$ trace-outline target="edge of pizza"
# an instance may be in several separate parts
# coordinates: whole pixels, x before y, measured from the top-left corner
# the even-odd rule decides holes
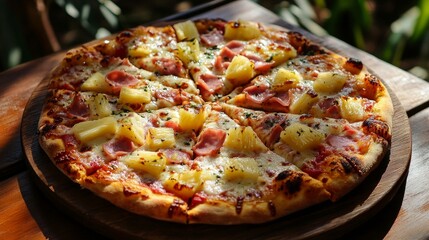
[[[50,73],[47,99],[39,121],[40,144],[54,164],[73,181],[122,208],[135,213],[163,220],[186,223],[231,224],[267,222],[327,200],[336,201],[360,184],[380,162],[388,149],[391,138],[393,108],[388,91],[377,77],[369,73],[359,60],[345,58],[309,41],[301,34],[246,21],[205,20],[180,22],[172,26],[158,27],[138,27],[118,34],[115,38],[97,42],[69,51],[59,66]]]

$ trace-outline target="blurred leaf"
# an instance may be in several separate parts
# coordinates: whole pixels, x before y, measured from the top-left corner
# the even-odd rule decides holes
[[[418,5],[418,6],[420,10],[420,14],[415,25],[414,31],[411,38],[411,41],[416,42],[418,39],[422,39],[424,34],[429,30],[429,1],[427,0],[419,0]]]
[[[280,17],[287,22],[295,26],[299,26],[299,24],[297,20],[293,14],[287,9],[286,8],[282,8],[279,13]]]
[[[316,17],[316,15],[311,5],[308,1],[309,0],[295,0],[295,2],[300,9],[302,14],[305,14],[306,17],[310,19],[315,19]]]

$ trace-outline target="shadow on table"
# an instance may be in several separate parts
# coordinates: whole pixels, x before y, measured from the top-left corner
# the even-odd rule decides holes
[[[18,175],[18,181],[21,193],[30,213],[46,238],[51,239],[71,240],[78,239],[86,240],[87,239],[103,239],[104,237],[85,227],[79,223],[79,222],[65,214],[53,205],[49,199],[45,197],[32,180],[31,176],[27,171]]]

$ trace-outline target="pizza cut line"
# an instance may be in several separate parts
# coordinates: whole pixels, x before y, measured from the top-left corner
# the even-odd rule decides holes
[[[131,212],[158,219],[182,223],[227,224],[260,223],[271,221],[325,201],[335,202],[359,185],[379,164],[390,146],[393,108],[388,91],[377,77],[369,73],[360,60],[343,57],[308,40],[301,34],[250,21],[224,21],[217,18],[183,22],[163,27],[139,27],[121,32],[113,38],[70,50],[59,64],[48,76],[48,94],[39,121],[39,143],[55,165],[74,182],[116,205]]]

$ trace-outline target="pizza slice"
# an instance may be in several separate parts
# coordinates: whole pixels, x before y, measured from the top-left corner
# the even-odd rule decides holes
[[[188,74],[182,61],[175,56],[174,52],[176,48],[177,41],[175,32],[172,26],[157,27],[149,26],[148,27],[140,26],[120,33],[115,38],[106,40],[95,47],[95,49],[105,56],[110,57],[115,57],[123,59],[129,59],[131,63],[137,67],[154,73],[158,75],[170,75],[188,79]]]
[[[206,100],[215,100],[224,95],[229,93],[236,87],[247,83],[255,76],[268,72],[271,68],[280,64],[296,56],[296,51],[291,45],[285,42],[280,44],[266,37],[262,34],[265,30],[263,26],[258,24],[245,21],[236,21],[226,22],[222,20],[200,20],[195,22],[189,21],[179,23],[174,25],[178,39],[177,48],[177,55],[185,64],[188,69],[190,74],[198,86],[202,96]]]
[[[246,126],[251,126],[267,147],[311,176],[321,181],[331,194],[331,199],[335,201],[350,191],[366,178],[371,171],[378,165],[386,153],[390,136],[387,132],[387,125],[373,119],[368,119],[362,122],[351,123],[344,119],[316,118],[309,115],[301,115],[282,113],[269,113],[241,108],[223,103],[223,108],[229,116]]]
[[[275,112],[281,112],[297,114],[309,114],[318,118],[330,117],[328,118],[346,119],[351,122],[359,122],[371,117],[386,122],[391,126],[391,114],[393,110],[387,90],[379,79],[367,72],[360,61],[353,59],[346,59],[330,53],[328,54],[306,55],[292,59],[273,69],[267,74],[258,76],[245,86],[237,88],[228,96],[224,97],[223,101],[238,106],[254,109]],[[352,62],[359,67],[351,69]]]
[[[253,223],[262,222],[278,218],[312,205],[325,201],[329,198],[329,194],[323,187],[321,182],[312,178],[284,159],[268,149],[250,127],[241,126],[221,111],[214,110],[210,111],[193,148],[195,157],[194,161],[198,169],[201,169],[202,186],[190,200],[189,213],[189,222],[207,222],[221,224],[231,224],[240,222]]]

